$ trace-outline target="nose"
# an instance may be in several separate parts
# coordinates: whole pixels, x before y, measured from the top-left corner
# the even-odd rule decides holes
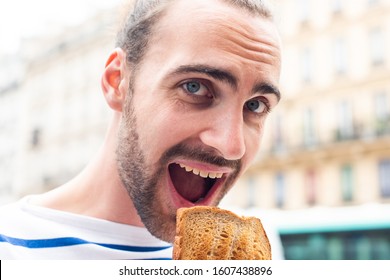
[[[226,111],[219,114],[207,123],[207,127],[200,134],[200,139],[204,144],[217,150],[219,154],[228,160],[236,160],[240,159],[244,156],[246,149],[245,139],[244,134],[244,122],[242,112],[234,114],[232,113],[227,113]]]

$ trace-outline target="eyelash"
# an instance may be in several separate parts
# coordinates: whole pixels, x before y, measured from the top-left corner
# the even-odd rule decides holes
[[[187,80],[185,81],[180,84],[180,88],[189,96],[192,98],[196,99],[205,98],[212,99],[215,97],[215,93],[214,90],[210,84],[206,81],[201,80],[197,79],[190,79],[192,80]],[[192,93],[189,92],[188,89],[184,88],[187,87],[185,86],[191,83],[198,83],[202,86],[206,88],[207,92],[207,95],[199,95]]]
[[[259,98],[261,102],[263,102],[265,106],[266,107],[264,112],[263,111],[263,115],[265,113],[267,114],[271,113],[272,109],[272,108],[268,99],[264,97],[260,97],[262,98]]]

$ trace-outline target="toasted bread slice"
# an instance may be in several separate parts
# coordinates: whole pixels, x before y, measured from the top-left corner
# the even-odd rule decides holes
[[[177,212],[177,218],[176,235],[173,250],[173,260],[271,260],[271,247],[267,236],[259,219],[252,217],[241,217],[227,210],[216,207],[199,206],[188,208],[180,208]]]

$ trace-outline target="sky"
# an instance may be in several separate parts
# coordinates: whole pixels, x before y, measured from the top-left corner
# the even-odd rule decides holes
[[[73,25],[81,22],[99,10],[111,7],[116,4],[122,3],[124,0],[32,0],[0,0],[0,54],[14,53],[19,46],[21,37],[29,37],[57,31],[62,27],[68,25]]]

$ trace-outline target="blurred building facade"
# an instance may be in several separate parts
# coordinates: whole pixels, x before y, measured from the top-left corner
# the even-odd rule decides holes
[[[59,34],[24,40],[21,52],[12,57],[3,57],[1,61],[1,73],[8,74],[0,86],[0,141],[0,203],[6,203],[28,194],[46,191],[58,186],[70,179],[78,173],[101,145],[108,122],[108,111],[100,87],[100,77],[109,51],[113,48],[116,24],[112,11],[100,13],[78,26],[69,27]]]
[[[263,209],[276,212],[282,222],[284,213],[320,208],[341,209],[367,204],[390,204],[390,0],[337,0],[325,1],[303,0],[279,0],[274,2],[283,43],[283,68],[281,82],[282,100],[267,121],[261,149],[254,164],[223,201],[223,205],[245,209]],[[6,58],[1,58],[0,74],[9,75],[0,86],[0,203],[4,203],[32,193],[39,193],[56,187],[70,179],[82,169],[102,143],[110,112],[101,93],[100,78],[108,52],[113,46],[116,23],[113,10],[96,16],[84,24],[67,30],[56,36],[29,40],[18,64],[10,64]],[[284,242],[290,242],[286,251],[289,258],[353,258],[354,254],[333,253],[347,241],[334,238],[330,246],[321,237],[302,234]],[[360,258],[390,258],[390,239],[389,234],[390,222],[375,243],[379,253],[363,253],[368,240],[356,241],[364,250]],[[326,256],[301,254],[306,246],[337,248]]]
[[[327,206],[340,206],[376,202],[390,203],[390,0],[361,0],[353,1],[341,0],[323,1],[295,0],[279,2],[278,8],[280,12],[279,20],[284,46],[284,66],[281,83],[283,99],[268,120],[260,153],[255,164],[240,183],[245,191],[240,190],[232,197],[237,198],[238,193],[245,193],[240,203],[242,207],[257,206],[268,208],[297,209],[316,205]]]
[[[22,83],[24,70],[23,64],[16,56],[0,56],[0,76],[2,77],[0,80],[0,203],[5,202],[14,196],[14,172],[16,168],[16,159],[18,148],[19,130],[17,126],[19,122],[19,114],[18,103],[21,101],[19,89]]]

